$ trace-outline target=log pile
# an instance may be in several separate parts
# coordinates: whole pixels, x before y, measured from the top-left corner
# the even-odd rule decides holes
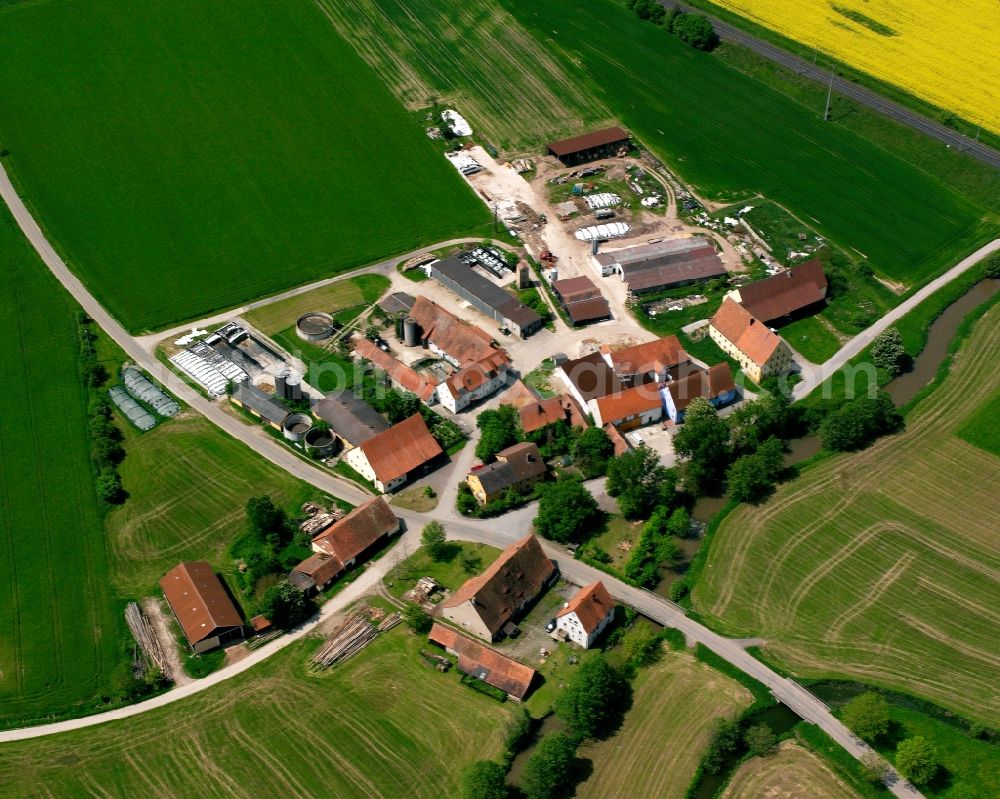
[[[348,617],[334,632],[320,648],[313,658],[313,663],[322,668],[326,668],[355,654],[376,637],[378,630],[362,614],[356,613]]]
[[[377,628],[380,633],[390,630],[402,621],[401,613],[395,612],[386,617]]]
[[[167,679],[174,680],[175,676],[172,672],[170,664],[150,623],[136,602],[129,602],[125,611],[126,622],[136,641],[150,663],[157,667]]]

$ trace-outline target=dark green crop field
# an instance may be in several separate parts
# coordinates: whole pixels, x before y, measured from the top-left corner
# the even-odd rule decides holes
[[[737,200],[760,193],[783,204],[830,239],[867,257],[871,266],[888,277],[911,284],[922,281],[996,233],[996,217],[987,209],[961,197],[917,164],[907,163],[844,127],[822,121],[822,109],[810,109],[733,68],[714,55],[696,51],[658,27],[642,21],[613,0],[592,0],[584,4],[561,0],[540,3],[502,0],[504,7],[553,52],[562,52],[568,70],[575,67],[591,86],[596,98],[612,110],[648,147],[712,199]],[[981,224],[988,215],[995,227],[989,231]]]
[[[14,5],[0,11],[0,149],[20,191],[64,257],[103,302],[130,330],[153,329],[472,230],[488,219],[487,211],[375,74],[337,35],[326,16],[309,0],[122,3],[55,1]]]
[[[0,685],[0,727],[13,721],[79,710],[113,685],[117,670],[126,668],[128,660],[121,646],[124,624],[109,581],[101,517],[93,482],[86,417],[86,393],[78,376],[75,307],[22,237],[6,207],[0,204],[0,256],[6,284],[0,296],[0,371],[5,377],[0,402]]]

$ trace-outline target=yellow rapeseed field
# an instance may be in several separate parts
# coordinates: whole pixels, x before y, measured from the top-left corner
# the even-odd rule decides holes
[[[994,0],[785,0],[713,0],[718,4],[896,86],[995,132],[1000,132],[1000,2]]]

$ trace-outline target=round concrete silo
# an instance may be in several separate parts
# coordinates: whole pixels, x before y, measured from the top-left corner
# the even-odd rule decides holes
[[[297,413],[289,416],[282,425],[282,431],[285,438],[290,441],[297,442],[301,441],[311,428],[312,424],[312,420],[307,414]]]
[[[407,346],[419,346],[420,340],[419,323],[411,317],[407,317],[404,321],[403,329],[404,335],[404,344]]]
[[[320,457],[329,457],[334,453],[335,447],[335,440],[332,434],[329,430],[315,427],[311,427],[304,435],[304,440],[307,452],[311,454],[315,454]]]
[[[285,398],[294,401],[302,399],[301,376],[291,371],[285,378],[285,390],[286,388]]]
[[[278,372],[275,376],[275,394],[278,398],[285,399],[288,397],[287,384],[287,380],[290,374],[290,371],[286,369]]]
[[[296,333],[301,339],[312,342],[322,341],[330,338],[336,330],[336,323],[328,313],[316,311],[306,313],[299,317],[296,323]]]

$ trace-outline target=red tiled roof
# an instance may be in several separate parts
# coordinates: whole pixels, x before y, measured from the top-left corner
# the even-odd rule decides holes
[[[520,379],[517,379],[506,392],[503,393],[500,398],[500,404],[510,405],[518,409],[530,404],[538,402],[539,398],[537,394]]]
[[[160,585],[168,602],[188,640],[192,645],[212,636],[217,629],[243,626],[240,613],[227,592],[221,580],[207,562],[181,562],[160,579]]]
[[[569,301],[583,299],[588,299],[596,296],[600,296],[600,292],[590,278],[585,276],[577,276],[579,277],[568,278],[557,280],[552,283],[552,288],[563,301]]]
[[[601,422],[617,422],[662,406],[659,383],[648,383],[594,400]]]
[[[330,581],[344,570],[344,563],[339,558],[324,551],[323,553],[315,553],[295,566],[292,572],[297,572],[311,579],[312,583],[317,586],[322,585]],[[342,536],[345,543],[340,544],[340,539],[329,539],[325,546],[335,550],[339,544],[344,549],[354,546],[356,542],[350,541],[346,535]],[[358,552],[348,558],[356,556],[367,547],[363,547]]]
[[[699,370],[692,373],[685,378],[667,383],[666,390],[670,393],[677,410],[685,410],[692,400],[698,397],[710,399],[720,396],[736,389],[730,368],[727,363],[720,363],[712,366],[707,372]]]
[[[612,423],[606,423],[603,428],[614,446],[614,456],[619,456],[630,451],[632,447],[618,429]]]
[[[360,445],[379,482],[385,484],[405,475],[443,453],[443,450],[431,434],[421,415],[417,413]]]
[[[584,631],[591,634],[609,614],[614,611],[615,604],[610,594],[601,581],[597,581],[580,589],[567,605],[555,615],[561,617],[575,612]]]
[[[366,338],[360,338],[355,343],[355,357],[366,359],[385,372],[392,381],[416,395],[425,402],[429,401],[436,389],[435,384],[425,377],[382,350]]]
[[[536,672],[529,667],[508,658],[496,651],[460,634],[455,630],[435,622],[429,634],[429,640],[458,655],[458,668],[464,673],[474,676],[516,698],[523,699],[529,691]]]
[[[418,296],[409,315],[420,325],[422,338],[431,342],[438,348],[463,365],[487,360],[498,351],[492,344],[492,337],[480,328],[464,322],[450,312],[423,296]]]
[[[606,345],[602,346],[602,352],[607,354],[610,359],[612,367],[620,377],[644,374],[651,372],[659,373],[691,361],[676,335],[669,335],[653,341],[613,351]]]
[[[490,633],[496,633],[513,615],[520,606],[537,595],[555,572],[555,566],[544,552],[537,538],[530,534],[505,549],[497,559],[479,575],[471,578],[440,605],[446,608],[455,606],[474,599],[477,611]]]
[[[383,536],[392,532],[399,527],[399,521],[384,498],[376,497],[359,506],[318,535],[312,542],[313,548],[346,563],[357,557]],[[298,565],[297,570],[313,558],[311,558]]]
[[[620,127],[614,126],[578,136],[549,143],[548,149],[557,156],[563,156],[597,147],[624,141],[629,139],[629,134]]]
[[[765,324],[824,300],[828,284],[821,262],[816,258],[777,275],[742,286],[739,290],[740,304],[750,313]]]
[[[475,390],[498,375],[502,367],[509,363],[509,359],[505,353],[495,349],[494,353],[480,361],[470,364],[449,376],[445,382],[454,398]]]
[[[594,283],[587,276],[582,276],[554,281],[551,286],[561,300],[571,319],[575,324],[605,318],[611,315],[609,304]]]
[[[769,329],[766,325],[747,311],[744,307],[727,297],[709,323],[731,342],[753,362],[762,367],[769,360],[781,343],[780,337]]]
[[[532,433],[551,423],[561,420],[567,421],[571,426],[585,428],[589,427],[585,415],[576,400],[567,394],[524,403],[519,408],[519,414],[520,424],[524,433]]]

